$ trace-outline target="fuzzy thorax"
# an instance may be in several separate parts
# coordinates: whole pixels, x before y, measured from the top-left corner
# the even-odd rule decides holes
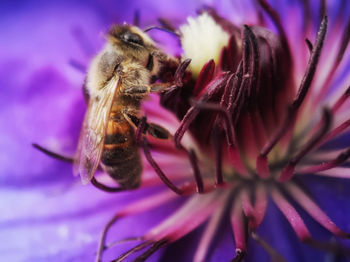
[[[227,45],[229,39],[229,35],[215,22],[213,18],[206,13],[204,13],[196,18],[190,17],[186,20],[188,22],[180,27],[181,38],[181,42],[183,49],[183,53],[182,58],[185,59],[189,58],[192,60],[189,67],[194,77],[198,76],[201,69],[205,63],[212,59],[217,63],[221,52],[222,48]]]

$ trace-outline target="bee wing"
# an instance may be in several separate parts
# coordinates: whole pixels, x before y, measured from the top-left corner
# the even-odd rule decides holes
[[[103,148],[104,140],[108,123],[110,111],[112,106],[119,83],[119,78],[112,78],[102,89],[98,90],[94,96],[90,97],[87,112],[86,112],[79,140],[78,147],[74,161],[73,170],[74,175],[80,174],[81,179],[83,184],[87,184],[92,178],[99,164]]]

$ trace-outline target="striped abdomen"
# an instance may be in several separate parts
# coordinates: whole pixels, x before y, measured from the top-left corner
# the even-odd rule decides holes
[[[101,160],[104,169],[111,177],[117,181],[122,188],[129,189],[136,188],[140,186],[142,168],[140,154],[134,138],[134,130],[123,116],[123,115],[117,112],[112,112],[107,127],[106,135]]]

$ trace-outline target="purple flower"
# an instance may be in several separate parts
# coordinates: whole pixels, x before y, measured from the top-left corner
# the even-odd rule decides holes
[[[158,3],[154,1],[102,2],[24,2],[20,7],[12,3],[1,3],[0,27],[5,44],[1,50],[0,75],[3,99],[0,105],[2,205],[0,215],[1,239],[0,249],[2,261],[92,261],[95,257],[101,230],[111,218],[115,224],[108,230],[103,260],[120,258],[162,261],[227,261],[231,260],[264,261],[285,259],[289,261],[336,261],[349,259],[349,242],[345,239],[350,231],[348,196],[349,177],[348,158],[350,154],[348,134],[349,120],[349,72],[350,4],[346,1],[315,2],[311,1],[221,1],[217,3]],[[182,56],[181,68],[166,66],[161,81],[171,80],[174,85],[160,96],[152,94],[142,107],[149,121],[161,125],[174,135],[174,140],[162,141],[147,136],[148,143],[143,144],[143,163],[142,186],[135,191],[107,194],[90,185],[84,186],[72,176],[71,165],[49,158],[30,146],[34,141],[64,155],[74,155],[85,107],[81,89],[88,63],[104,43],[103,35],[113,23],[132,22],[136,10],[140,11],[141,27],[156,24],[158,18],[165,18],[181,31],[181,48],[166,47],[173,39],[165,33],[151,32],[152,36],[160,39],[167,52]],[[100,182],[113,186],[114,182],[106,174],[96,174]],[[195,10],[202,10],[202,15],[198,17]]]

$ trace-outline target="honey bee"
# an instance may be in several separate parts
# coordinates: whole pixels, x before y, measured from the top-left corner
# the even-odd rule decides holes
[[[83,184],[87,184],[93,177],[99,166],[119,183],[121,189],[134,189],[140,186],[142,168],[140,155],[134,134],[140,119],[140,110],[141,102],[147,97],[150,92],[158,92],[162,89],[156,84],[151,84],[151,79],[159,73],[162,62],[170,58],[157,48],[154,42],[147,34],[137,27],[126,24],[113,26],[107,34],[105,46],[92,61],[85,80],[84,92],[87,96],[88,105],[83,124],[73,166],[74,175],[81,175]],[[149,133],[155,137],[167,139],[170,135],[166,130],[155,124],[147,124]]]

